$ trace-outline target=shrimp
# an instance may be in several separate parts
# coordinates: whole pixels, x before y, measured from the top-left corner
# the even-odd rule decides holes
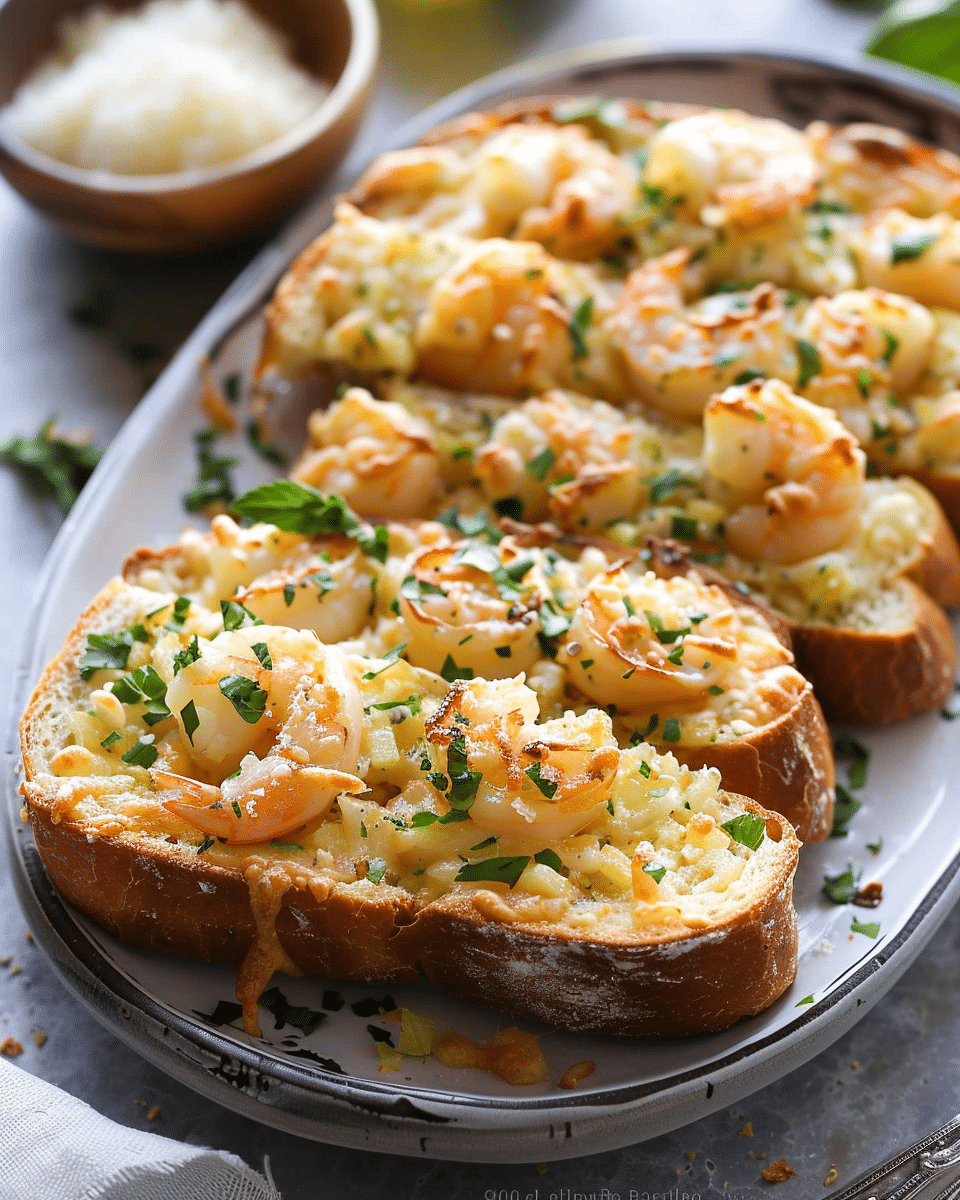
[[[168,809],[207,834],[240,843],[263,841],[324,815],[341,791],[359,792],[366,786],[357,775],[363,714],[359,692],[338,650],[324,646],[311,634],[261,624],[225,633],[211,641],[198,642],[198,657],[178,669],[167,686],[166,701],[176,719],[189,757],[200,770],[225,779],[219,787],[154,768],[153,778],[158,787],[179,789],[182,798],[165,801]]]
[[[439,455],[428,425],[395,402],[375,400],[365,389],[352,388],[326,410],[317,410],[309,417],[310,446],[290,473],[294,480],[341,495],[361,517],[389,516],[400,519],[423,515],[438,494]]]
[[[901,209],[892,208],[867,218],[852,238],[851,245],[859,263],[863,285],[880,288],[919,300],[922,304],[956,310],[960,308],[960,221],[946,213],[938,213],[928,218],[914,217]]]
[[[451,778],[470,776],[476,787],[468,817],[484,831],[501,839],[501,843],[542,846],[576,834],[604,810],[618,770],[620,756],[608,714],[596,709],[579,717],[571,713],[537,725],[538,705],[536,695],[520,677],[496,681],[457,681],[435,715],[426,724],[428,742],[446,749],[446,762]]]
[[[724,524],[727,541],[735,552],[752,559],[791,565],[844,545],[859,525],[864,500],[865,456],[854,438],[832,413],[797,396],[782,381],[772,380],[731,388],[710,401],[705,411],[705,462],[730,510]]]
[[[344,538],[329,537],[324,539],[322,552],[294,558],[277,568],[257,577],[238,589],[231,597],[267,624],[311,631],[325,644],[333,644],[356,636],[369,621],[372,592],[376,575],[354,541]]]
[[[556,660],[567,666],[572,683],[587,696],[603,704],[614,704],[621,712],[661,711],[665,705],[674,710],[693,710],[707,705],[709,696],[728,690],[749,640],[752,666],[770,667],[790,662],[790,655],[771,633],[758,643],[756,632],[746,633],[743,620],[720,588],[681,576],[663,580],[650,571],[638,575],[618,563],[593,578],[572,619],[570,630]]]
[[[930,362],[934,349],[937,330],[934,317],[928,308],[910,299],[872,288],[859,291],[848,291],[814,300],[804,314],[798,330],[799,335],[817,348],[820,369],[803,390],[810,399],[833,408],[843,408],[863,402],[874,388],[882,389],[885,398],[891,388],[901,395],[908,395]]]
[[[538,639],[540,594],[535,585],[526,582],[536,561],[522,555],[507,538],[495,548],[478,542],[427,549],[414,560],[413,571],[402,583],[399,598],[400,615],[410,632],[406,657],[411,663],[449,677],[450,667],[495,680],[531,668],[540,656]]]
[[[781,292],[769,284],[761,284],[749,292],[713,295],[688,308],[684,303],[682,282],[690,251],[681,247],[636,269],[628,278],[614,314],[605,325],[613,346],[619,350],[632,383],[644,399],[665,413],[688,420],[698,418],[711,394],[733,383],[744,372],[792,378],[796,369],[796,353]]]
[[[490,239],[476,244],[439,280],[430,293],[428,306],[416,330],[420,368],[427,377],[445,386],[513,395],[521,391],[529,393],[544,390],[567,377],[572,352],[569,325],[573,315],[559,298],[552,261],[539,244]]]
[[[644,177],[645,184],[675,198],[683,211],[711,226],[753,227],[802,209],[813,199],[818,167],[805,136],[779,121],[758,118],[733,110],[712,110],[670,122],[652,137]]]
[[[866,123],[856,123],[837,128],[822,122],[814,122],[805,132],[821,171],[821,195],[826,200],[848,205],[861,214],[897,207],[917,217],[928,217],[943,211],[960,218],[960,158],[948,151],[927,146],[899,130]]]
[[[642,429],[609,404],[556,390],[526,401],[497,420],[486,443],[475,456],[474,472],[489,502],[515,496],[521,502],[524,519],[531,523],[545,519],[555,508],[552,497],[557,484],[577,480],[587,471],[591,480],[603,479],[590,488],[595,527],[602,527],[610,519],[633,511],[640,501],[641,485],[634,463],[641,458]]]
[[[633,204],[634,171],[580,125],[517,123],[497,131],[466,152],[444,145],[420,146],[384,154],[359,182],[352,198],[364,212],[385,219],[402,219],[414,228],[441,228],[477,238],[508,237],[541,242],[559,257],[591,261],[617,244],[623,235],[621,216]]]

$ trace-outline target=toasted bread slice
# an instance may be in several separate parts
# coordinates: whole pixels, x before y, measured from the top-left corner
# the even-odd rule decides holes
[[[227,773],[240,748],[209,740],[203,686],[235,679],[244,661],[243,640],[234,629],[228,663],[199,630],[213,631],[198,602],[173,630],[155,591],[115,580],[94,602],[42,678],[22,722],[23,790],[41,854],[62,894],[104,927],[132,945],[240,965],[238,989],[248,1031],[256,1031],[256,1001],[274,971],[311,971],[350,979],[411,979],[424,954],[432,963],[429,930],[444,937],[443,912],[477,911],[487,926],[498,911],[528,962],[551,962],[557,945],[569,944],[576,994],[586,995],[594,955],[615,962],[622,942],[618,1012],[641,1006],[619,1032],[668,1034],[718,1028],[771,1003],[791,981],[795,955],[795,919],[789,894],[799,843],[787,822],[744,799],[720,792],[717,771],[692,772],[646,745],[619,751],[607,715],[595,711],[536,724],[537,697],[518,680],[460,681],[452,686],[403,662],[344,658],[346,675],[364,695],[357,758],[369,791],[357,796],[345,791],[305,821],[302,795],[277,836],[267,798],[240,788],[254,754],[244,755],[239,780]],[[300,651],[293,673],[341,688],[313,636],[252,624],[244,635],[267,672],[290,673],[286,656]],[[322,745],[292,738],[317,727],[323,708],[304,725],[296,694],[279,733],[260,751],[274,772],[325,753]],[[508,1004],[568,1029],[609,1029],[610,1021],[592,1001],[541,1014],[542,981]],[[176,674],[162,694],[150,684],[149,666],[162,668],[180,644],[179,671],[202,701],[197,726],[172,708]],[[674,990],[688,972],[703,1019],[679,1016]],[[238,815],[221,838],[200,835],[232,805]],[[652,968],[670,945],[677,967],[668,986]],[[264,722],[274,721],[282,699],[270,680]],[[652,977],[641,990],[633,980],[639,963],[650,961]],[[435,966],[438,981],[457,990],[448,968]],[[703,977],[717,972],[708,998],[701,999]],[[210,808],[196,802],[213,791],[222,795]],[[508,745],[516,764],[502,778]],[[422,917],[415,938],[399,934]],[[396,753],[383,753],[387,730]]]

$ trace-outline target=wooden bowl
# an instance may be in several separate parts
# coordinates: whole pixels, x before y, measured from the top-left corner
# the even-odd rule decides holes
[[[171,253],[197,250],[233,240],[274,220],[312,188],[342,157],[356,132],[368,98],[378,54],[378,23],[372,0],[247,0],[248,6],[286,35],[298,63],[330,86],[332,90],[311,115],[286,134],[247,156],[215,166],[164,175],[136,176],[84,169],[56,161],[0,127],[0,172],[25,199],[69,236],[94,246],[135,253]],[[0,107],[6,104],[35,67],[53,52],[60,22],[93,6],[94,0],[6,0],[0,7]],[[124,11],[139,6],[131,0],[106,0],[107,7]]]

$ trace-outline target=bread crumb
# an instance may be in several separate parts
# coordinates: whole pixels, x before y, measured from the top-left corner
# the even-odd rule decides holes
[[[777,1159],[762,1170],[761,1175],[768,1182],[783,1182],[797,1174],[787,1163],[785,1159]]]
[[[823,1182],[823,1187],[829,1187],[838,1179],[838,1172],[835,1164],[831,1163],[827,1174]]]
[[[740,1131],[739,1136],[751,1138],[754,1136],[754,1131],[751,1122],[747,1122]]]
[[[43,1046],[49,1038],[43,1030],[36,1029],[33,1030],[31,1035],[34,1042],[38,1048]]]
[[[153,1105],[149,1110],[147,1114],[148,1120],[155,1121],[159,1116],[161,1111],[159,1105]]]
[[[23,1053],[23,1047],[21,1043],[12,1037],[6,1037],[0,1045],[0,1055],[11,1058],[17,1057]]]
[[[822,938],[814,949],[814,953],[826,955],[832,954],[835,948],[832,942],[826,938]]]

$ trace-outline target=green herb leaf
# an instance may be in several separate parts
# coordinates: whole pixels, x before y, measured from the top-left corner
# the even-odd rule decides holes
[[[851,923],[850,928],[851,932],[862,934],[873,939],[877,937],[881,927],[879,922],[862,923],[854,917]]]
[[[550,780],[541,777],[541,763],[537,762],[528,768],[524,772],[540,791],[547,799],[553,799],[558,788],[558,784]]]
[[[526,465],[526,470],[532,477],[541,482],[545,479],[555,462],[557,457],[552,447],[548,445],[530,461]]]
[[[809,994],[796,1003],[794,1007],[798,1007],[813,1003],[814,998],[812,994]]]
[[[882,357],[882,361],[889,366],[896,354],[899,347],[899,339],[895,337],[892,333],[884,330],[884,335],[886,346],[884,355]]]
[[[121,756],[123,762],[132,765],[148,768],[152,766],[158,757],[158,751],[154,744],[155,738],[154,733],[140,736],[134,746]]]
[[[798,389],[804,388],[821,370],[821,360],[818,348],[811,342],[805,339],[798,339],[796,343],[798,358],[798,376],[797,385]]]
[[[412,715],[417,715],[421,711],[422,703],[422,696],[418,695],[410,695],[404,699],[398,700],[373,703],[364,708],[365,713],[372,710],[381,711],[388,711],[403,707],[409,709]]]
[[[187,735],[192,747],[193,745],[193,735],[199,726],[200,722],[195,703],[192,699],[180,710],[180,716],[184,726],[184,730]]]
[[[843,734],[834,739],[834,753],[836,758],[849,761],[847,787],[856,790],[861,788],[866,784],[867,773],[870,757],[870,750],[856,739],[848,734]]]
[[[273,670],[273,661],[267,644],[263,642],[252,644],[252,649],[261,665],[265,670]]]
[[[171,715],[165,702],[167,686],[151,664],[136,669],[131,675],[122,676],[110,685],[113,695],[126,704],[143,704],[147,707],[144,719],[147,724],[153,725]]]
[[[896,265],[902,262],[914,260],[922,256],[932,243],[937,240],[938,234],[934,232],[903,236],[892,241],[891,248],[891,265]]]
[[[592,296],[587,296],[577,307],[567,327],[572,347],[572,358],[576,361],[587,357],[589,352],[586,340],[586,335],[591,325],[594,301]]]
[[[658,885],[666,873],[666,867],[654,862],[650,862],[643,865],[642,871],[654,879]]]
[[[738,374],[733,381],[733,385],[742,386],[750,383],[755,380],[765,378],[764,372],[754,368],[748,368]]]
[[[248,724],[256,724],[264,714],[268,694],[253,679],[240,675],[230,675],[220,680],[218,685],[221,692],[231,703],[240,717]]]
[[[97,671],[105,669],[122,670],[126,668],[134,638],[130,631],[124,630],[117,634],[91,634],[87,636],[86,650],[79,656],[78,667],[82,679],[89,680]]]
[[[263,620],[258,617],[241,603],[233,600],[221,600],[220,605],[225,631],[234,631],[247,626],[256,626],[264,624]]]
[[[494,857],[474,863],[468,863],[462,866],[454,878],[454,882],[493,881],[505,883],[511,888],[515,885],[530,861],[529,856]]]
[[[698,532],[698,524],[697,519],[683,515],[673,515],[671,519],[671,537],[680,540],[691,541],[696,539]]]
[[[470,680],[474,678],[474,673],[472,669],[468,667],[459,667],[452,658],[451,654],[448,654],[442,666],[440,673],[443,679],[449,682],[453,682],[457,680]]]
[[[670,469],[662,474],[648,479],[644,481],[650,489],[650,503],[655,506],[661,504],[665,497],[682,487],[689,486],[694,486],[695,481],[677,469]]]
[[[383,858],[377,857],[369,861],[366,879],[375,884],[381,883],[387,871],[387,863]]]
[[[400,657],[406,648],[408,643],[404,642],[394,647],[381,657],[385,665],[374,671],[368,671],[361,677],[365,681],[369,681],[377,677],[391,667]]]
[[[842,785],[836,784],[836,797],[832,827],[830,837],[846,837],[848,833],[848,826],[850,821],[862,805]]]
[[[232,458],[218,457],[214,452],[214,445],[220,435],[220,430],[212,427],[197,432],[194,436],[197,459],[197,474],[192,488],[183,495],[183,503],[186,510],[193,513],[201,512],[211,506],[228,507],[234,499],[235,494],[230,473],[238,461]]]
[[[266,439],[263,426],[260,420],[253,417],[246,425],[246,432],[249,443],[260,457],[274,465],[281,467],[285,466],[287,462],[286,456],[277,444]]]
[[[64,515],[69,512],[103,454],[101,450],[61,436],[55,432],[57,416],[51,416],[32,438],[22,435],[15,436],[0,447],[0,463],[21,473],[28,483],[44,492],[52,494]]]
[[[286,1026],[297,1029],[305,1036],[309,1036],[318,1030],[327,1020],[327,1014],[304,1006],[292,1005],[277,986],[262,992],[258,1002],[260,1006],[272,1014],[276,1022],[275,1027],[278,1031]]]
[[[563,863],[559,855],[551,849],[547,848],[537,852],[534,856],[534,860],[539,864],[547,866],[559,874],[565,877],[569,877],[569,870]]]
[[[237,499],[233,506],[238,515],[252,521],[270,523],[287,532],[295,532],[312,536],[325,533],[339,534],[356,540],[364,552],[382,562],[386,561],[389,546],[387,532],[384,526],[371,527],[357,518],[340,495],[325,495],[311,487],[288,480],[277,480],[253,489]]]
[[[662,737],[665,742],[670,742],[675,743],[680,741],[681,737],[680,721],[675,718],[668,718],[663,725]]]
[[[100,742],[101,747],[105,748],[109,748],[121,740],[121,734],[115,729]]]
[[[721,824],[721,828],[725,830],[733,841],[743,845],[750,850],[757,850],[763,841],[765,834],[765,822],[761,816],[750,813],[743,813]]]
[[[173,672],[175,676],[183,669],[195,662],[201,657],[197,635],[194,635],[186,648],[176,653],[173,660]]]
[[[824,876],[823,895],[834,904],[842,905],[850,903],[856,894],[860,872],[854,873],[852,864],[848,864],[847,870],[835,876]]]

